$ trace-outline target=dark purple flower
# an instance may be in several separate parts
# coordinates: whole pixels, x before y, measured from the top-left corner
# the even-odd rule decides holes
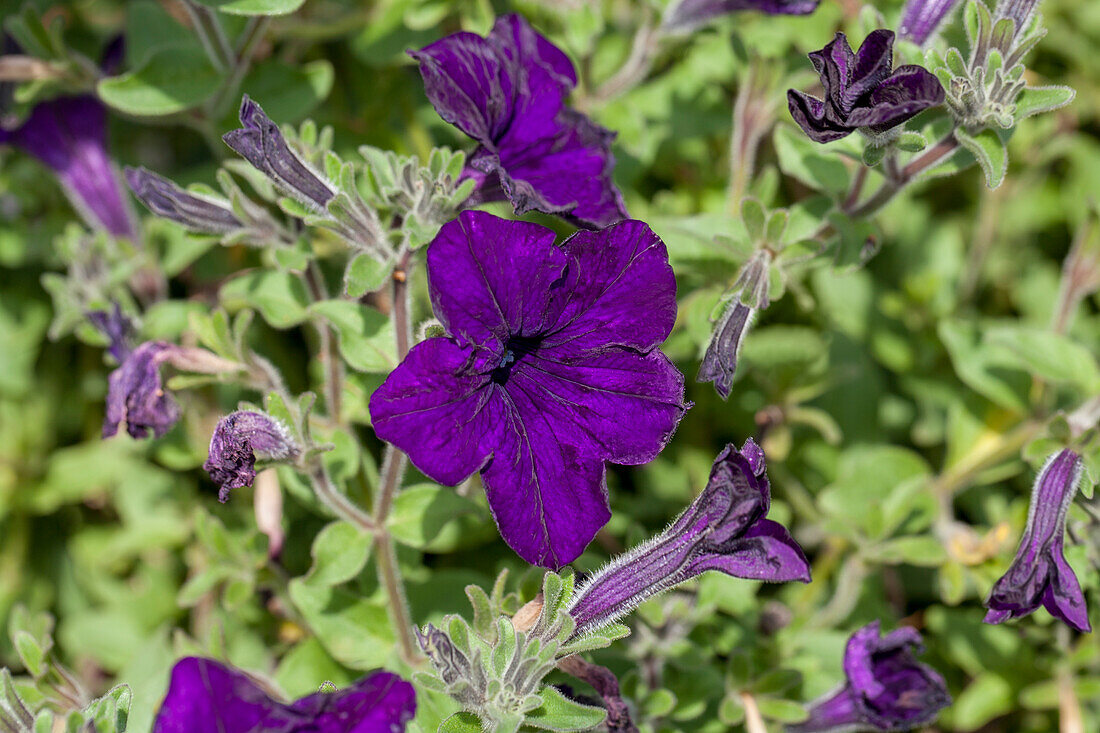
[[[812,704],[809,709],[809,718],[803,723],[787,727],[788,733],[821,733],[859,730],[896,731],[910,730],[930,724],[951,701],[945,681],[934,669],[917,661],[914,654],[923,650],[920,634],[912,627],[901,627],[881,638],[879,621],[875,621],[854,633],[849,640],[844,657],[844,670],[848,681],[840,690]]]
[[[470,158],[464,175],[478,182],[470,203],[509,199],[518,213],[535,210],[556,214],[586,226],[603,227],[627,217],[621,194],[611,179],[614,160],[609,147],[615,135],[564,104],[564,99],[577,83],[574,67],[565,54],[531,28],[523,18],[513,14],[499,18],[487,38],[466,31],[450,35],[410,55],[418,61],[428,97],[440,116],[480,143]]]
[[[257,452],[272,460],[284,460],[296,458],[300,450],[287,429],[282,423],[263,413],[248,411],[237,411],[221,419],[217,425],[210,442],[208,458],[202,466],[219,487],[219,502],[228,501],[230,490],[252,485],[256,476],[255,465]]]
[[[118,304],[114,303],[111,311],[95,311],[87,313],[88,318],[95,327],[109,339],[108,351],[117,363],[121,364],[132,351],[131,340],[134,334],[133,322],[122,311]]]
[[[753,10],[773,15],[803,15],[812,13],[819,4],[820,0],[681,0],[666,16],[663,22],[665,28],[671,30],[685,31],[697,28],[720,16],[737,11]]]
[[[857,53],[853,53],[844,34],[838,32],[834,40],[820,51],[809,54],[824,87],[825,99],[821,100],[793,89],[788,91],[789,108],[793,118],[813,141],[823,143],[840,139],[860,128],[868,128],[872,133],[880,134],[903,123],[925,109],[941,104],[945,97],[943,88],[935,76],[922,67],[914,65],[902,66],[892,70],[894,32],[880,29],[868,35]]]
[[[169,180],[145,168],[126,167],[125,174],[127,182],[137,198],[156,215],[178,223],[193,231],[214,234],[225,234],[245,227],[230,207],[214,198],[188,192]]]
[[[414,687],[394,674],[383,671],[372,672],[346,689],[333,692],[318,692],[289,703],[279,703],[244,673],[209,659],[189,657],[179,661],[173,669],[168,691],[154,722],[152,733],[347,733],[401,733],[414,716],[416,707]]]
[[[598,232],[579,231],[557,247],[551,230],[534,224],[504,220],[482,212],[467,211],[443,227],[426,252],[429,290],[433,307],[447,334],[418,343],[369,400],[375,433],[408,453],[413,463],[432,479],[451,486],[480,470],[491,509],[505,541],[530,563],[557,568],[575,559],[609,517],[604,463],[639,464],[652,460],[666,444],[684,412],[683,377],[658,348],[672,328],[676,315],[675,282],[663,242],[642,222],[628,220]]]
[[[114,166],[107,153],[106,110],[98,100],[91,96],[57,98],[37,104],[20,127],[10,130],[0,129],[0,144],[8,143],[17,146],[37,158],[53,170],[72,204],[89,224],[116,236],[134,238],[135,230],[131,212]]]
[[[244,94],[239,114],[243,128],[233,130],[223,135],[224,142],[259,171],[263,173],[284,193],[317,210],[324,211],[328,203],[336,194],[331,187],[290,149],[279,127],[268,117],[257,103]]]
[[[719,454],[713,465],[706,488],[664,532],[615,559],[605,568],[582,583],[568,609],[577,624],[575,634],[580,635],[620,618],[648,598],[709,570],[717,570],[736,577],[775,582],[798,580],[809,583],[811,575],[805,554],[783,526],[765,518],[770,507],[770,485],[766,475],[764,452],[749,438],[740,451],[730,444]]]
[[[989,610],[984,620],[988,623],[998,623],[1030,614],[1042,605],[1054,616],[1081,632],[1091,631],[1084,596],[1076,576],[1064,558],[1064,541],[1067,513],[1077,491],[1083,470],[1082,458],[1068,448],[1048,459],[1033,487],[1027,523],[1014,560],[1007,572],[995,584],[985,604]]]
[[[179,347],[164,341],[150,341],[140,345],[130,353],[110,375],[105,416],[102,432],[104,439],[117,433],[120,424],[125,420],[127,432],[133,437],[139,439],[147,437],[150,430],[156,438],[164,435],[180,418],[180,410],[174,399],[163,388],[160,372],[161,365],[170,359],[173,351]]]
[[[958,3],[958,0],[908,0],[903,10],[899,27],[898,35],[919,45],[923,45],[935,32]]]

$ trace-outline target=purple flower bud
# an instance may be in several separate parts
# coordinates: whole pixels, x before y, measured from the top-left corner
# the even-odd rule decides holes
[[[244,226],[229,206],[213,198],[187,192],[173,182],[144,168],[126,167],[125,177],[134,194],[155,214],[163,218],[176,222],[193,231],[204,233],[222,234],[234,231]]]
[[[924,45],[958,4],[958,0],[908,0],[903,10],[899,27],[899,36],[919,45]]]
[[[820,51],[809,54],[824,87],[825,99],[821,100],[792,89],[788,91],[789,109],[793,118],[813,141],[824,143],[840,139],[862,127],[878,135],[902,124],[923,110],[941,104],[946,96],[943,88],[935,76],[919,65],[907,65],[893,69],[893,31],[879,29],[869,34],[856,54],[852,51],[845,35],[838,32],[834,40]]]
[[[841,689],[812,704],[809,710],[809,718],[803,723],[787,727],[787,733],[822,733],[858,730],[894,731],[909,730],[929,724],[951,700],[943,679],[934,669],[917,661],[913,653],[923,650],[920,634],[912,627],[902,627],[880,638],[880,622],[875,621],[854,633],[849,639],[844,658],[844,669],[847,681]]]
[[[105,417],[102,432],[104,439],[116,434],[121,423],[125,420],[127,432],[136,439],[146,438],[150,430],[155,437],[162,437],[180,418],[180,410],[174,399],[163,389],[160,373],[160,366],[171,357],[173,351],[180,347],[162,341],[144,342],[126,356],[119,367],[110,374]]]
[[[189,657],[179,661],[173,669],[168,691],[153,725],[153,733],[248,733],[252,731],[277,731],[281,733],[401,733],[414,716],[416,708],[415,691],[411,685],[392,673],[380,671],[370,673],[344,690],[314,693],[288,704],[276,701],[246,674],[212,660]]]
[[[671,30],[686,31],[695,29],[720,16],[737,11],[753,10],[772,15],[802,15],[812,13],[817,7],[821,0],[681,0],[665,17],[663,24],[666,29]]]
[[[781,525],[765,518],[770,506],[770,485],[765,473],[765,453],[750,438],[739,452],[730,444],[718,456],[712,468],[706,488],[664,532],[615,559],[581,585],[568,609],[577,624],[575,636],[612,622],[628,613],[645,600],[708,570],[717,570],[736,577],[775,582],[810,580],[810,568],[802,550]]]
[[[414,628],[418,643],[421,649],[431,662],[443,682],[449,685],[464,679],[470,672],[470,663],[464,654],[455,647],[449,636],[431,624],[427,624],[423,629]]]
[[[230,490],[252,485],[256,476],[255,465],[257,452],[274,461],[294,460],[301,451],[287,429],[282,423],[263,413],[247,411],[237,411],[221,419],[217,425],[209,445],[209,456],[203,465],[213,481],[219,485],[219,502],[228,501]]]
[[[100,311],[94,311],[86,314],[91,323],[109,339],[110,343],[108,350],[112,356],[120,365],[132,351],[131,340],[134,330],[132,321],[123,314],[118,304],[114,302],[112,312]]]
[[[222,137],[225,143],[258,170],[263,173],[285,193],[312,207],[324,211],[327,203],[336,195],[329,185],[290,149],[278,126],[264,112],[258,104],[245,95],[242,100],[239,115],[243,128],[228,132]]]
[[[1015,23],[1015,35],[1020,35],[1029,25],[1040,0],[999,0],[994,13],[994,20],[1005,18],[1012,18]]]
[[[713,382],[716,391],[724,400],[729,397],[743,339],[748,331],[755,313],[754,309],[742,303],[739,297],[735,297],[732,303],[725,311],[711,339],[698,372],[697,382]]]
[[[1052,615],[1081,632],[1091,631],[1084,597],[1076,576],[1064,558],[1064,537],[1068,510],[1075,496],[1083,471],[1082,458],[1073,451],[1066,449],[1048,459],[1033,487],[1027,523],[1014,560],[1006,573],[994,585],[985,605],[989,610],[984,620],[988,623],[998,623],[1030,614],[1042,604]]]
[[[53,170],[72,204],[89,225],[120,237],[134,238],[136,232],[130,209],[113,164],[107,153],[106,110],[93,96],[60,97],[36,105],[22,125],[12,130],[0,129],[0,144],[11,143],[37,158]]]

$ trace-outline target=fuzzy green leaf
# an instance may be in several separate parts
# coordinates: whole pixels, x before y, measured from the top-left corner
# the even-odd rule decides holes
[[[555,688],[548,686],[543,688],[539,695],[543,702],[541,706],[527,714],[523,724],[539,729],[557,731],[577,731],[588,730],[600,724],[606,716],[606,711],[600,708],[580,704],[567,698]]]
[[[1007,170],[1008,160],[1007,149],[1004,142],[994,130],[987,129],[972,135],[959,128],[955,134],[961,146],[973,154],[985,174],[987,185],[991,190],[999,187],[1003,181]]]

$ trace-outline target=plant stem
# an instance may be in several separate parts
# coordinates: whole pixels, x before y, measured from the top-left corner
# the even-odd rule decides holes
[[[376,533],[376,557],[379,579],[386,592],[391,619],[396,635],[401,658],[407,664],[414,667],[419,665],[423,659],[418,650],[412,634],[413,623],[410,616],[403,582],[398,565],[394,543],[388,532],[382,530]]]
[[[364,532],[376,534],[380,532],[379,524],[366,512],[354,504],[336,488],[322,460],[318,456],[310,468],[308,475],[315,493],[320,501],[328,507],[339,517],[358,527]]]
[[[187,11],[192,21],[194,29],[216,69],[223,72],[231,69],[234,63],[234,53],[214,11],[191,0],[183,0],[183,6]]]
[[[1015,455],[1037,435],[1043,426],[1043,421],[1031,419],[1021,423],[1007,433],[999,436],[993,443],[982,443],[980,449],[969,454],[935,479],[931,487],[934,495],[945,497],[948,501],[956,493],[970,484],[979,473]]]
[[[344,376],[343,365],[337,352],[337,344],[331,327],[319,318],[314,322],[319,336],[323,363],[326,370],[326,376],[323,384],[326,402],[331,418],[337,425],[341,425],[342,399]],[[311,260],[304,276],[313,301],[317,302],[329,299],[320,269],[315,260]]]
[[[892,200],[897,193],[904,189],[916,176],[940,162],[957,148],[958,144],[952,129],[945,137],[905,166],[896,177],[889,178],[872,197],[861,205],[855,205],[855,201],[845,203],[842,210],[852,218],[864,218],[876,212]]]
[[[644,79],[651,67],[662,36],[660,29],[652,26],[652,13],[648,5],[644,5],[646,16],[635,34],[629,56],[622,66],[593,93],[592,100],[602,104],[630,90]]]
[[[252,58],[256,48],[270,24],[270,17],[262,16],[253,16],[249,20],[238,41],[229,72],[209,107],[211,117],[218,120],[225,112],[224,108],[227,102],[234,100],[247,73],[251,67]]]
[[[865,165],[859,165],[854,176],[848,193],[841,207],[843,211],[848,211],[854,208],[858,202],[868,176],[869,167]]]
[[[754,697],[748,691],[740,691],[740,695],[745,712],[745,727],[747,733],[768,733],[765,722]]]

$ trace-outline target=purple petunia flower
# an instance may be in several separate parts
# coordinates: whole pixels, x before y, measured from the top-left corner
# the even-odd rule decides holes
[[[602,227],[627,218],[621,194],[612,181],[614,160],[609,147],[615,135],[564,104],[564,99],[578,82],[573,66],[565,54],[537,32],[520,16],[512,14],[499,18],[487,38],[466,31],[450,35],[410,55],[419,63],[428,98],[442,118],[480,143],[468,161],[464,176],[478,182],[468,204],[508,199],[518,213],[537,210],[562,216],[583,226]]]
[[[179,407],[171,395],[164,390],[161,380],[160,366],[171,358],[173,351],[180,347],[163,341],[144,342],[131,352],[109,376],[106,414],[102,430],[103,438],[111,437],[117,433],[120,424],[125,420],[127,432],[134,438],[140,439],[148,436],[150,430],[155,437],[162,437],[180,418]]]
[[[686,31],[695,29],[720,16],[737,11],[753,10],[772,15],[806,15],[815,11],[821,0],[681,0],[666,16],[663,22],[664,27],[669,30]]]
[[[189,657],[179,661],[173,669],[168,691],[154,722],[152,733],[252,733],[259,730],[274,733],[401,733],[414,716],[416,707],[414,687],[393,673],[378,671],[369,674],[346,689],[334,692],[318,692],[289,703],[277,702],[244,673],[208,659]]]
[[[664,532],[617,558],[581,585],[567,610],[577,623],[575,635],[580,635],[610,623],[628,613],[645,600],[708,570],[717,570],[736,577],[775,582],[811,580],[810,567],[802,550],[782,525],[765,518],[770,507],[770,483],[766,477],[764,452],[753,440],[749,438],[740,451],[730,444],[719,454],[713,465],[706,488]]]
[[[941,104],[945,97],[944,89],[934,75],[919,65],[906,65],[892,70],[894,32],[880,29],[868,35],[857,53],[853,53],[844,34],[838,32],[834,40],[820,51],[809,54],[824,87],[825,99],[821,100],[793,89],[788,91],[789,108],[793,118],[813,141],[823,143],[837,140],[862,127],[874,134],[880,134],[905,122],[923,110]]]
[[[985,604],[989,610],[984,620],[988,623],[998,623],[1030,614],[1042,604],[1052,615],[1081,632],[1091,631],[1085,600],[1076,576],[1064,558],[1064,542],[1067,514],[1081,480],[1083,465],[1081,457],[1067,448],[1050,458],[1039,474],[1033,487],[1027,523],[1014,560],[1007,572],[995,584]]]
[[[145,168],[126,167],[125,178],[136,197],[156,215],[180,224],[190,230],[202,233],[225,234],[245,227],[231,208],[213,198],[186,191],[173,182]]]
[[[20,148],[38,159],[53,170],[68,198],[88,224],[116,236],[134,238],[136,232],[132,214],[114,166],[107,153],[106,110],[98,100],[91,96],[57,98],[36,105],[21,126],[11,130],[0,129],[0,144],[8,143]]]
[[[255,465],[257,452],[272,460],[284,460],[296,458],[300,450],[284,424],[265,414],[251,411],[237,411],[222,418],[218,423],[210,442],[208,458],[202,466],[219,487],[219,501],[226,502],[232,489],[251,486],[256,476]]]
[[[899,26],[898,36],[922,46],[936,31],[946,18],[958,4],[958,0],[908,0],[903,10]]]
[[[575,559],[609,518],[604,463],[639,464],[652,460],[665,446],[685,410],[683,376],[658,348],[672,328],[676,315],[675,282],[663,242],[642,222],[626,221],[598,232],[579,231],[557,247],[551,230],[534,224],[504,220],[482,212],[467,211],[443,227],[426,252],[431,303],[447,334],[418,343],[370,399],[370,411],[377,436],[403,449],[418,468],[436,481],[453,486],[480,470],[491,509],[505,541],[527,561],[556,569]]]
[[[821,733],[860,730],[893,731],[911,730],[931,723],[951,701],[945,681],[934,669],[917,661],[913,653],[923,649],[920,633],[910,627],[901,627],[881,638],[879,621],[875,621],[854,633],[848,641],[844,659],[844,670],[848,681],[841,689],[812,704],[809,709],[809,717],[805,722],[787,727],[787,733]]]

